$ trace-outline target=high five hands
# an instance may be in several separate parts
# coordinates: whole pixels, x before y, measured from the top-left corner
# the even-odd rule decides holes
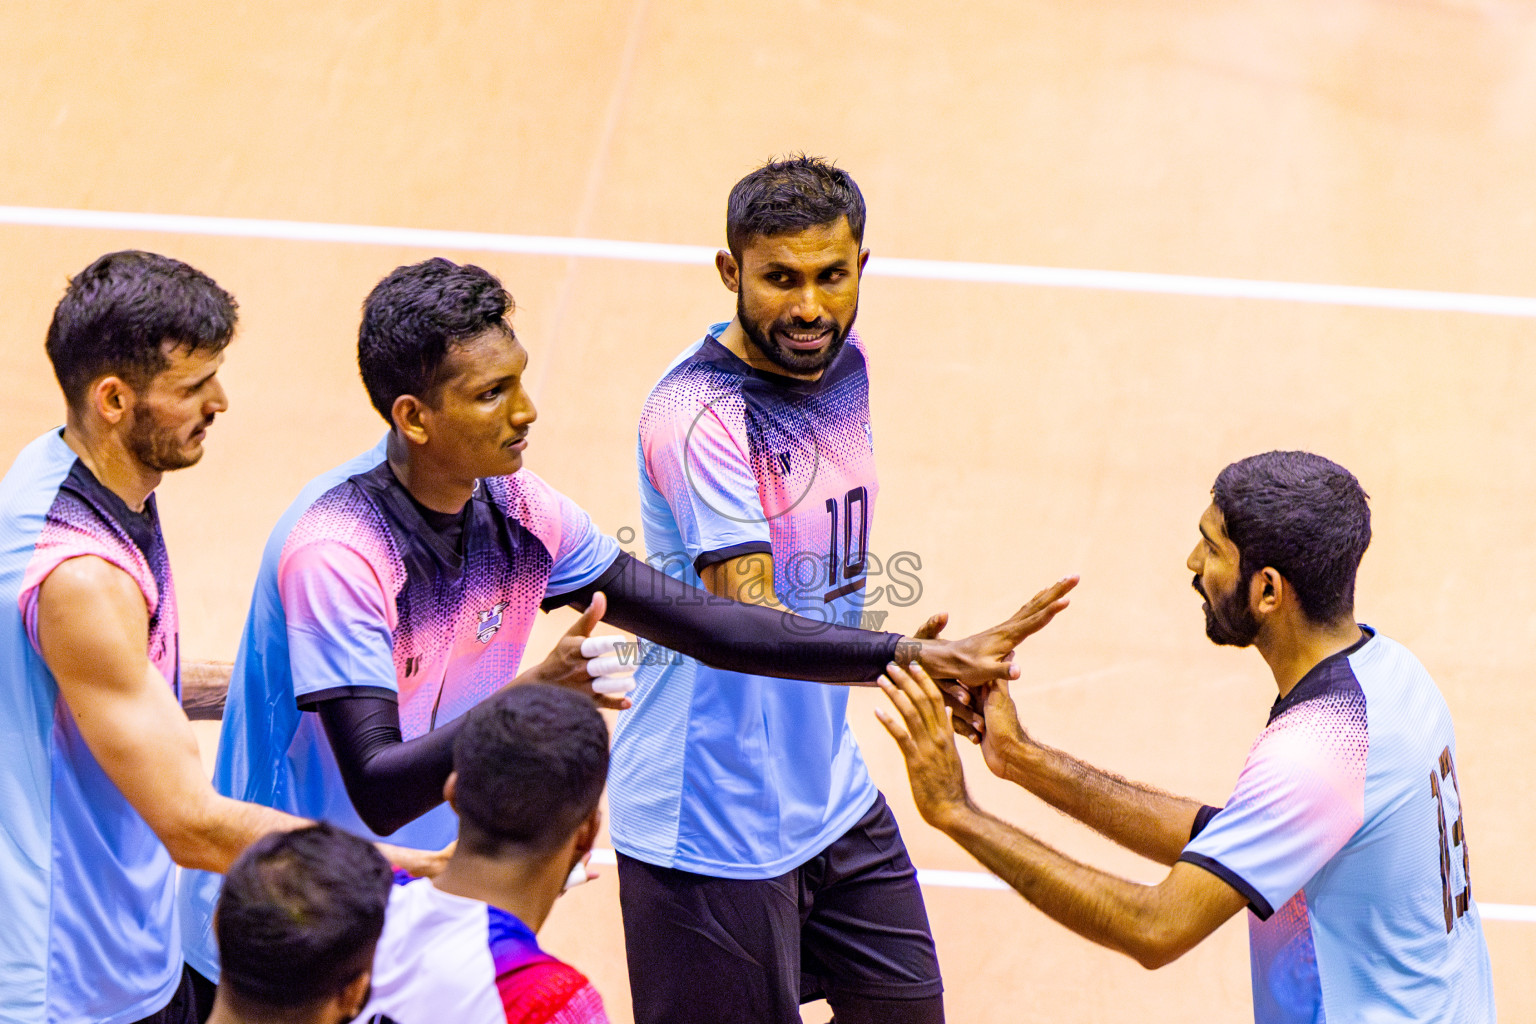
[[[989,684],[1019,678],[1019,668],[1013,662],[1015,648],[1026,638],[1041,629],[1070,604],[1066,595],[1080,582],[1077,576],[1066,577],[1039,592],[1009,619],[992,628],[957,641],[938,640],[948,618],[946,613],[934,614],[908,641],[921,646],[908,667],[920,667],[942,696],[944,704],[953,711],[953,731],[977,743],[986,734],[982,706]]]
[[[877,707],[874,714],[896,741],[906,762],[915,804],[925,821],[943,831],[956,814],[971,806],[944,694],[919,664],[905,669],[892,663],[878,683],[894,705],[894,710]]]

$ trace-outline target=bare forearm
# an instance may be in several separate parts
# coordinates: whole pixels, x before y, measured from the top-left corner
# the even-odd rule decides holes
[[[967,807],[942,824],[942,830],[1038,909],[1064,926],[1094,942],[1132,957],[1144,966],[1155,967],[1172,959],[1160,937],[1156,888],[1112,876],[1079,863],[1017,829],[974,807]]]
[[[245,848],[262,836],[272,832],[293,830],[312,823],[306,820],[268,807],[227,798],[211,792],[195,811],[190,809],[181,819],[169,824],[160,836],[175,862],[185,868],[224,873]]]
[[[1030,740],[1010,747],[1005,756],[1005,776],[1056,808],[1134,852],[1164,865],[1174,865],[1187,842],[1201,803],[1133,782],[1096,768],[1061,751]]]

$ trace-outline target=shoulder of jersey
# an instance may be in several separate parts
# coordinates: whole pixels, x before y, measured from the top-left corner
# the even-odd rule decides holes
[[[601,1016],[587,1016],[595,1009],[600,1012],[601,1004],[588,980],[580,971],[560,961],[551,959],[528,965],[503,976],[499,983],[508,1024],[544,1024],[549,1021],[569,1019],[571,1010],[585,1010],[578,1020],[603,1020]]]
[[[727,409],[741,402],[743,376],[714,362],[690,357],[675,366],[657,382],[643,405],[640,418],[641,432],[645,433],[664,423],[678,426],[693,419],[704,406],[718,406],[722,401]]]
[[[385,525],[382,512],[364,490],[349,478],[340,482],[319,496],[297,519],[284,544],[284,550],[289,551],[301,545],[324,541],[333,541],[349,547],[357,547],[361,542],[372,549],[371,541],[388,537],[389,531]]]
[[[482,483],[487,497],[506,514],[516,516],[534,511],[547,511],[555,499],[556,492],[548,483],[530,469],[522,468],[515,473],[504,476],[483,478]]]

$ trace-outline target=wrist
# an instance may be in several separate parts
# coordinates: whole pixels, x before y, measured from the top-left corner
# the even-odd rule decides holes
[[[1007,778],[1021,787],[1030,788],[1031,782],[1043,776],[1046,763],[1047,749],[1026,735],[1010,737],[1004,758]]]
[[[929,824],[947,835],[953,836],[967,831],[980,811],[971,803],[968,794],[964,799],[941,804],[931,809],[931,813],[925,816]]]
[[[952,645],[947,641],[936,639],[922,639],[904,638],[900,644],[911,653],[906,664],[918,663],[932,679],[950,679],[958,677],[957,659],[954,658]]]

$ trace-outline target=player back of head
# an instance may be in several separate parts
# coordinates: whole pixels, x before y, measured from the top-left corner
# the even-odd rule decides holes
[[[252,845],[227,873],[215,920],[223,971],[209,1024],[337,1024],[354,1018],[367,1000],[375,948],[382,928],[393,878],[388,863],[370,843],[326,823],[290,832],[272,834]]]
[[[534,1006],[572,1023],[607,1021],[600,998],[583,975],[540,950],[535,937],[571,874],[591,850],[601,826],[600,799],[608,773],[607,727],[590,701],[562,687],[528,684],[507,689],[470,711],[454,748],[454,770],[444,789],[460,820],[458,844],[445,871],[437,879],[408,882],[397,887],[376,959],[373,998],[363,1013],[384,1015],[400,1024],[430,1024],[444,1006],[476,1007],[456,1024],[525,1019]]]

